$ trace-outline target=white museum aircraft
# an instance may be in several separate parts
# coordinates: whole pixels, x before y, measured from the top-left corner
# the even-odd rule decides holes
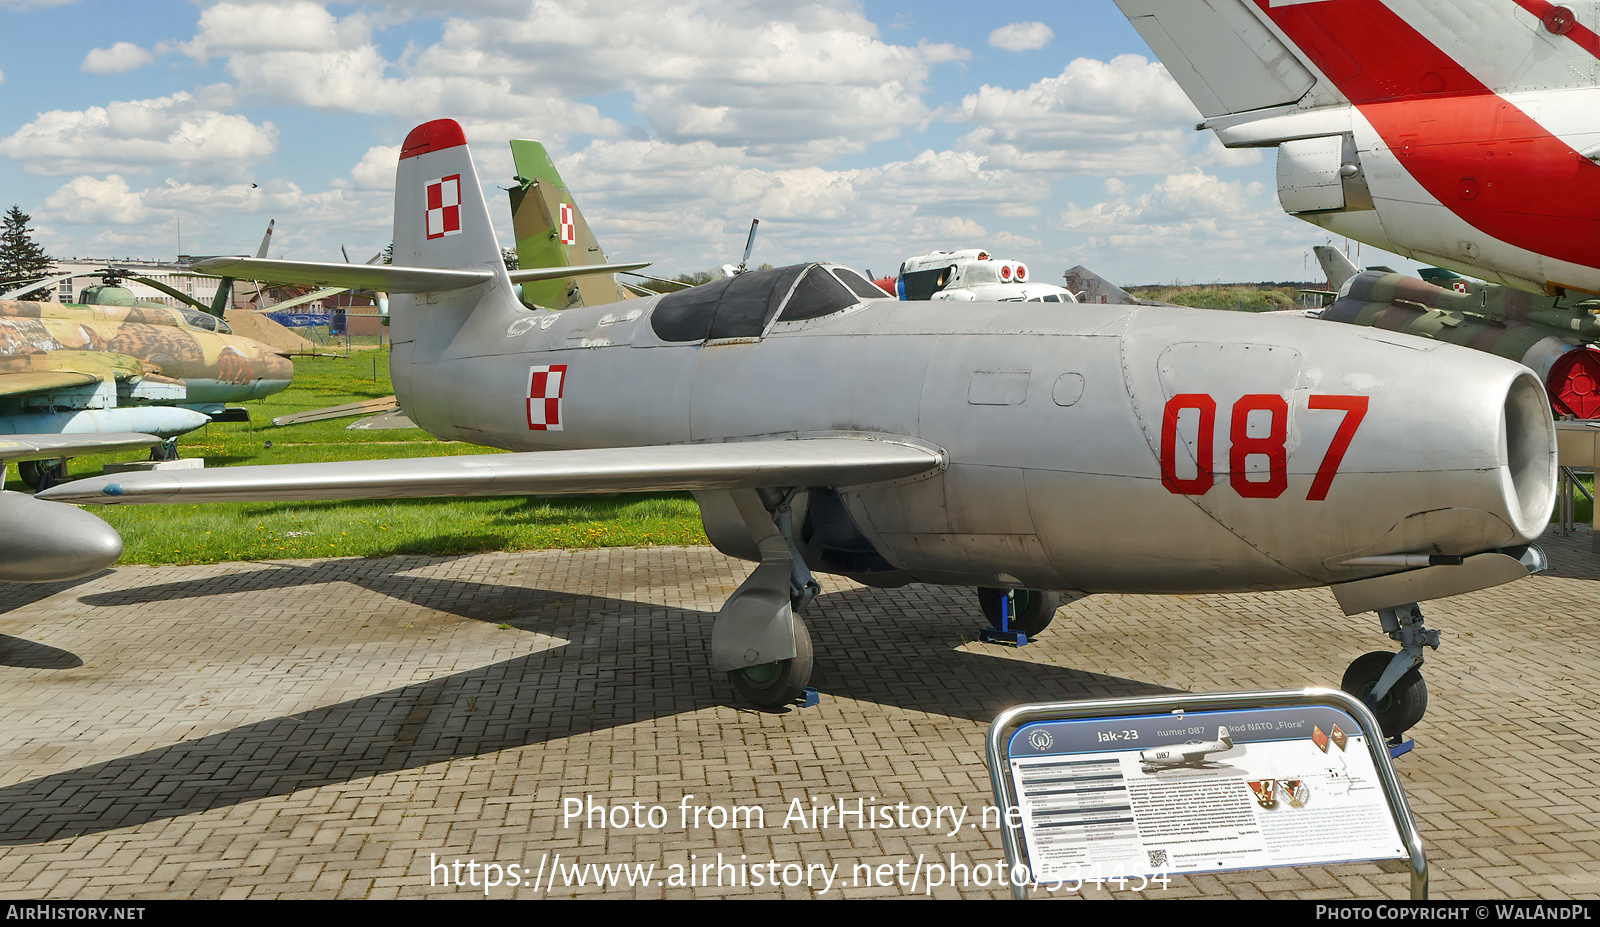
[[[1581,291],[1600,294],[1600,3],[1591,0],[1206,0],[1115,0],[1204,117],[1198,128],[1213,130],[1226,147],[1278,147],[1277,181],[1283,209],[1325,229],[1420,261],[1535,292]]]

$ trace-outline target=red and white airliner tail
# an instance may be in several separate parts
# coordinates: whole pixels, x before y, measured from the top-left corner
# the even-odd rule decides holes
[[[1566,289],[1600,293],[1600,2],[1531,0],[1117,0],[1120,7],[1206,118],[1202,123],[1230,147],[1279,146],[1278,188],[1285,210],[1327,229],[1423,261],[1535,291]]]

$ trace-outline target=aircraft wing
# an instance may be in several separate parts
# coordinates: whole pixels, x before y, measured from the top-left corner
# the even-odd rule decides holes
[[[0,396],[11,396],[56,389],[86,386],[109,380],[124,380],[145,375],[145,364],[134,356],[109,352],[58,350],[45,353],[0,357]]]
[[[160,443],[162,439],[152,435],[133,433],[92,433],[88,434],[64,434],[0,435],[0,461],[44,460],[58,457],[105,453],[113,453],[150,447]]]
[[[270,306],[253,310],[257,312],[268,313],[283,311],[348,291],[346,287],[324,287],[312,291],[304,295],[283,301]]]
[[[89,373],[67,370],[41,370],[0,373],[0,396],[9,396],[63,388],[92,385],[101,381],[102,377]]]
[[[279,283],[376,290],[391,293],[415,293],[448,291],[488,282],[495,275],[489,270],[456,270],[404,267],[392,265],[356,265],[344,263],[287,261],[247,258],[214,258],[197,263],[195,269],[212,274]],[[527,269],[510,272],[511,282],[518,283],[591,274],[607,274],[639,269],[650,265],[641,263],[587,265],[572,267]]]
[[[138,473],[76,480],[39,493],[38,498],[86,504],[234,501],[332,500],[741,489],[764,487],[856,485],[911,476],[943,466],[944,455],[928,448],[867,438],[827,437],[740,442],[573,450],[387,460],[369,460]]]

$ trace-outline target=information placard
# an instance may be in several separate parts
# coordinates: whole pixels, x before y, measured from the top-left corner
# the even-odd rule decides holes
[[[1155,877],[1284,866],[1409,859],[1421,891],[1425,892],[1426,862],[1379,731],[1369,712],[1345,694],[1325,689],[1286,693],[1236,693],[1025,706],[1005,712],[990,732],[997,801],[1013,809],[1014,831],[1006,835],[1013,864],[1025,858],[1035,884]]]

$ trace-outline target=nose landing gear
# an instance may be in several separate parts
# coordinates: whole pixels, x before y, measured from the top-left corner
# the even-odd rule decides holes
[[[1395,740],[1422,720],[1428,703],[1427,688],[1419,670],[1424,661],[1423,646],[1438,650],[1441,632],[1425,628],[1420,607],[1415,603],[1378,610],[1383,630],[1403,646],[1400,652],[1373,651],[1357,658],[1348,668],[1341,682],[1343,690],[1363,700],[1373,711],[1385,735]]]

